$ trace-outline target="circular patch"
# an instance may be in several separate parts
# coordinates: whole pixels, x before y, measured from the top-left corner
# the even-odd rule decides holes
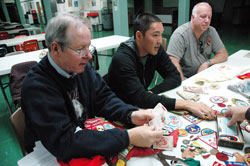
[[[221,103],[216,104],[220,107],[226,107],[226,105],[222,103]]]
[[[232,103],[238,106],[248,106],[250,105],[246,102],[242,100],[234,98],[232,98]]]
[[[168,136],[172,134],[174,130],[173,128],[169,127],[164,127],[163,130],[163,136]]]
[[[201,135],[205,135],[210,134],[214,132],[214,130],[207,128],[205,128],[201,130]]]
[[[222,115],[223,113],[224,115],[224,112],[228,110],[228,108],[224,108],[220,111]]]
[[[205,85],[204,84],[204,81],[196,81],[195,84],[201,86]]]
[[[194,124],[193,124],[186,126],[185,130],[186,129],[188,133],[192,134],[196,134],[200,132],[200,130],[201,130],[199,126]]]
[[[244,149],[244,153],[250,153],[250,147],[245,147]]]
[[[217,159],[221,161],[227,161],[229,158],[227,155],[219,152],[216,154]]]
[[[250,153],[246,153],[244,156],[244,159],[248,166],[249,164],[250,166]]]
[[[179,136],[184,137],[186,137],[188,134],[187,130],[183,129],[178,129],[179,135]]]
[[[210,154],[215,155],[220,152],[217,150],[219,149],[211,149],[210,152]]]
[[[188,140],[184,139],[182,142],[183,144],[187,145],[191,142]]]
[[[220,138],[225,140],[232,141],[236,141],[239,139],[235,136],[231,135],[220,135]]]
[[[229,100],[227,98],[220,96],[214,96],[210,98],[210,100],[211,102],[216,104],[221,103],[227,102]]]
[[[217,84],[212,84],[208,87],[211,89],[219,89],[221,87]]]

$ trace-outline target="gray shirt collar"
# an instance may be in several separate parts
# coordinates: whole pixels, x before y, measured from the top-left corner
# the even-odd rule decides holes
[[[76,73],[70,74],[65,71],[58,66],[51,57],[48,51],[48,59],[53,68],[62,76],[69,79],[70,78],[76,75]]]

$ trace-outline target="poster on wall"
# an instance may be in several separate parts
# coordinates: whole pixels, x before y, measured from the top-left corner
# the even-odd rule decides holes
[[[72,7],[72,0],[68,0],[68,7]]]
[[[78,1],[74,1],[74,6],[77,7],[78,7]]]
[[[65,3],[65,0],[57,0],[57,2],[58,4],[63,3]]]

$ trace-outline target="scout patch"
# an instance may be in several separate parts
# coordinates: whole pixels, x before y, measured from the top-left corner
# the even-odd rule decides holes
[[[221,161],[226,161],[230,158],[228,156],[222,153],[218,152],[216,155],[216,158]]]
[[[196,81],[195,84],[201,86],[205,85],[204,84],[204,81]]]
[[[211,102],[216,104],[221,103],[227,102],[229,100],[227,98],[220,96],[214,96],[210,98],[210,100]]]
[[[220,85],[218,84],[212,84],[208,87],[211,89],[215,90],[220,88]]]
[[[205,135],[210,134],[216,131],[213,130],[208,128],[205,128],[201,130],[201,135]]]
[[[199,126],[194,124],[193,124],[186,126],[185,130],[186,129],[188,133],[192,134],[196,134],[200,132],[200,130],[201,130]]]
[[[217,141],[217,137],[216,132],[213,132],[213,133],[205,135],[200,136],[199,139],[208,145],[214,148],[215,149],[219,148],[218,147]]]
[[[184,137],[188,135],[188,132],[184,129],[178,129],[179,135],[179,136]]]
[[[250,105],[246,102],[242,100],[234,98],[232,98],[232,103],[238,106],[248,106]]]
[[[200,118],[187,114],[189,115],[183,115],[183,118],[194,124],[197,124],[201,122],[202,120],[203,119],[198,119]]]

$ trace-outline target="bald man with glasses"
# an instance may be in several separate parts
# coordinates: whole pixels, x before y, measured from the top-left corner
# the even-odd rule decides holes
[[[92,57],[89,50],[91,43],[91,34],[85,21],[76,15],[68,14],[64,14],[51,19],[47,25],[45,37],[49,52],[40,62],[29,71],[23,83],[21,98],[21,106],[25,116],[25,147],[28,152],[32,151],[36,141],[40,140],[47,150],[59,160],[68,163],[71,159],[78,158],[91,158],[99,155],[107,157],[117,154],[126,148],[130,145],[134,145],[140,147],[150,147],[163,136],[163,132],[147,125],[148,121],[154,117],[152,109],[139,109],[131,105],[126,104],[115,95],[106,84],[102,77],[90,66],[89,61]],[[96,117],[101,117],[111,121],[117,121],[126,126],[135,127],[123,130],[115,128],[103,131],[91,130],[86,128],[86,121]]]
[[[210,5],[206,2],[202,2],[195,5],[192,11],[191,21],[184,24],[176,29],[172,35],[170,39],[169,44],[167,49],[167,53],[175,66],[176,66],[181,75],[182,80],[202,71],[214,64],[220,63],[226,61],[228,57],[228,54],[225,47],[222,42],[215,28],[210,25],[212,17],[212,9]],[[211,56],[212,54],[216,55],[212,58]]]

